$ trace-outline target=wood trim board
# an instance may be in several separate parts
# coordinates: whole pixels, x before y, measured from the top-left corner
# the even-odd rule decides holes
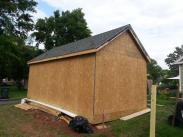
[[[121,118],[120,119],[120,120],[124,120],[125,121],[136,117],[150,112],[151,110],[152,109],[148,108],[146,109],[145,109],[141,111],[128,115]]]

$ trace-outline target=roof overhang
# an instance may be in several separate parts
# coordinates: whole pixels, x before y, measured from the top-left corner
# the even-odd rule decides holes
[[[169,78],[166,79],[175,80],[179,80],[180,78],[179,74],[178,76]]]
[[[176,62],[174,63],[170,64],[172,65],[182,65],[183,63],[183,62]]]
[[[91,50],[87,50],[83,51],[70,54],[63,55],[61,56],[53,57],[49,58],[36,61],[30,61],[27,63],[28,65],[33,64],[44,62],[55,60],[66,58],[76,56],[82,55],[86,54],[93,53],[97,52],[97,49],[89,49]]]
[[[138,38],[135,32],[131,26],[130,26],[129,30],[131,34],[132,34],[134,39],[139,47],[140,50],[144,56],[144,57],[146,60],[146,61],[150,63],[151,62],[151,58],[150,57],[144,48],[141,42]]]
[[[139,49],[148,63],[152,62],[151,61],[151,60],[148,54],[144,48],[142,44],[135,33],[130,24],[125,30],[121,32],[113,38],[103,44],[103,45],[96,49],[92,49],[78,52],[64,55],[60,56],[54,57],[49,58],[36,61],[28,61],[27,65],[28,64],[29,65],[38,63],[50,61],[55,60],[66,58],[76,56],[87,54],[94,53],[98,52],[100,50],[110,43],[112,41],[124,33],[124,32],[129,31],[132,35],[134,39],[137,44]]]

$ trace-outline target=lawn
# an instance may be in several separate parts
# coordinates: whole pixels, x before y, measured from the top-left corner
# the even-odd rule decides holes
[[[71,131],[64,123],[59,121],[55,121],[55,117],[52,116],[43,112],[24,111],[16,108],[12,105],[0,105],[0,137],[43,137],[41,136],[48,137],[70,137],[74,136],[74,137],[78,136],[91,137],[112,137],[110,136],[119,137],[149,137],[149,123],[150,115],[148,114],[138,117],[127,121],[123,121],[117,120],[106,124],[112,125],[110,129],[102,131],[98,131],[94,134],[89,135],[83,134],[77,134]],[[167,122],[167,117],[171,114],[174,109],[175,100],[171,99],[164,95],[159,95],[157,100],[158,104],[164,105],[166,106],[157,106],[157,118],[156,137],[183,137],[183,129],[179,127],[171,127]]]
[[[27,95],[27,90],[23,89],[18,89],[18,88],[14,86],[10,86],[9,91],[9,98],[12,99],[18,99],[25,98]]]
[[[18,99],[25,98],[27,95],[27,90],[23,89],[18,89],[15,87],[11,87],[10,90],[10,95],[9,93],[10,99]]]

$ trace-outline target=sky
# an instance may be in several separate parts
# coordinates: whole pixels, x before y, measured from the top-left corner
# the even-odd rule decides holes
[[[123,26],[127,24],[131,24],[141,42],[151,58],[155,59],[161,67],[165,69],[168,68],[164,61],[168,54],[174,51],[175,47],[179,46],[180,47],[183,43],[183,0],[37,0],[38,4],[37,8],[37,12],[34,17],[35,19],[47,17],[53,15],[53,11],[58,10],[63,11],[68,10],[72,10],[78,8],[82,8],[85,14],[85,18],[91,31],[93,35],[100,33],[119,27]]]

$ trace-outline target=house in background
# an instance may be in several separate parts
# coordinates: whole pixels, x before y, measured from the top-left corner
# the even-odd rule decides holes
[[[100,123],[103,121],[103,117],[105,114],[105,121],[111,121],[136,112],[143,110],[147,108],[147,64],[150,60],[150,58],[130,25],[128,25],[93,36],[71,43],[58,47],[56,47],[37,57],[28,62],[30,68],[28,86],[28,99],[29,99],[62,109],[66,114],[74,116],[71,114],[85,116],[92,124]]]
[[[183,56],[181,57],[172,64],[173,65],[178,65],[179,71],[179,75],[173,78],[174,79],[178,79],[179,81],[179,90],[181,94],[183,91]]]

